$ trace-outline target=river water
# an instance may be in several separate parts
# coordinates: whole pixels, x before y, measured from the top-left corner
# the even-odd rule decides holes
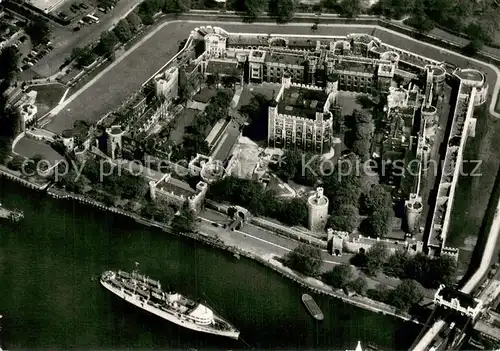
[[[327,297],[314,296],[325,315],[324,322],[315,322],[303,306],[300,299],[304,289],[267,268],[245,258],[238,260],[230,254],[204,245],[187,238],[172,236],[160,231],[144,227],[129,220],[68,201],[57,201],[43,194],[29,190],[5,180],[0,180],[0,200],[5,207],[22,209],[26,218],[19,224],[0,222],[0,314],[4,315],[2,338],[3,346],[12,349],[131,349],[245,349],[319,349],[342,350],[348,347],[354,348],[358,339],[364,344],[373,343],[385,350],[406,349],[420,330],[418,326],[386,316],[369,312]],[[137,260],[141,271],[184,294],[204,300],[232,322],[241,332],[242,342],[189,331],[138,310],[114,297],[100,286],[97,277],[106,269],[132,270]]]

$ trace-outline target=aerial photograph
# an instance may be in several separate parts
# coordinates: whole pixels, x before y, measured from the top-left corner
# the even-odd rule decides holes
[[[0,0],[0,350],[262,350],[389,351],[500,350],[500,0]]]

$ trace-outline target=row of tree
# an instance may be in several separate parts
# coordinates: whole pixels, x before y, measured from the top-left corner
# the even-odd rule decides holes
[[[119,21],[113,30],[102,33],[99,42],[95,45],[91,45],[81,48],[76,48],[72,50],[71,60],[75,60],[77,68],[82,68],[94,62],[97,57],[100,56],[108,57],[113,54],[116,46],[119,42],[124,43],[128,42],[140,29],[142,24],[142,20],[136,12],[132,11],[127,17]]]
[[[285,200],[277,198],[275,192],[266,188],[260,183],[256,181],[229,176],[222,179],[212,184],[209,189],[207,196],[212,199],[218,201],[225,201],[236,204],[246,208],[255,215],[260,215],[277,219],[281,222],[290,225],[307,225],[307,218],[308,214],[306,200],[299,198],[295,198],[291,200]]]
[[[400,312],[406,312],[423,299],[422,286],[414,280],[410,279],[404,279],[395,289],[389,289],[384,285],[380,285],[375,289],[371,289],[367,290],[367,281],[363,276],[355,274],[353,267],[348,264],[335,265],[329,272],[323,273],[321,277],[324,281],[335,289],[341,289],[355,292],[360,295],[366,295],[373,299],[384,302],[393,306]],[[300,244],[293,250],[288,253],[284,258],[284,264],[290,268],[298,272],[308,276],[320,276],[322,261],[320,249],[307,244]]]
[[[398,251],[391,253],[384,243],[376,243],[365,254],[359,254],[353,258],[352,263],[362,268],[365,273],[372,276],[382,272],[388,275],[403,279],[411,279],[417,281],[427,288],[436,288],[441,284],[450,285],[455,283],[457,266],[455,260],[451,257],[447,255],[443,255],[437,258],[432,258],[422,253],[411,255],[403,251]]]
[[[65,174],[56,180],[60,186],[62,186],[69,191],[82,194],[91,189],[102,191],[110,195],[114,198],[120,198],[134,200],[139,199],[145,193],[146,187],[146,182],[143,176],[131,174],[127,171],[109,163],[95,158],[90,158],[81,166],[81,175],[71,165],[69,170],[61,169],[58,174]],[[63,163],[59,167],[67,167]]]
[[[144,25],[150,25],[154,23],[154,16],[160,12],[167,13],[181,13],[189,10],[190,6],[190,1],[182,0],[145,0],[139,5],[138,9],[138,13]]]

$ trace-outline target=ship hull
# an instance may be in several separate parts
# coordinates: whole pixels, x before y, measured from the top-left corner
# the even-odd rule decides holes
[[[122,290],[116,288],[107,282],[100,279],[101,285],[116,296],[141,309],[157,316],[163,319],[185,328],[200,332],[216,335],[227,337],[237,340],[240,333],[237,331],[223,331],[210,328],[206,326],[194,323],[184,319],[180,319],[173,314],[159,309],[154,306],[152,306],[146,302],[140,301],[138,297],[128,295]]]

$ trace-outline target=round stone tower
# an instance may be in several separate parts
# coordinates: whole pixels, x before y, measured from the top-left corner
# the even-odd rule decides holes
[[[320,232],[324,231],[328,217],[328,209],[329,201],[327,197],[323,194],[323,188],[318,187],[315,193],[308,198],[308,219],[309,229],[314,232]]]
[[[408,233],[413,233],[418,230],[419,223],[423,207],[422,201],[421,197],[412,194],[409,200],[405,202],[405,213]]]

